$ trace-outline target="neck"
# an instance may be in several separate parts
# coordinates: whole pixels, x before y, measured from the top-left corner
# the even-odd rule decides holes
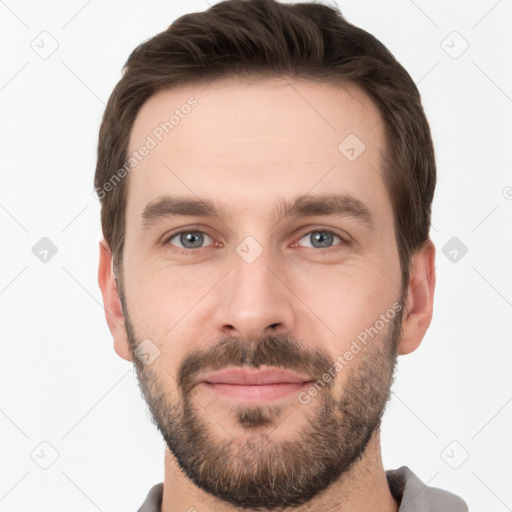
[[[376,431],[372,437],[362,458],[346,473],[337,481],[313,498],[306,504],[293,508],[293,512],[333,512],[337,511],[368,512],[378,510],[382,512],[397,512],[399,506],[391,494],[387,481],[382,461],[380,445],[380,432]],[[161,512],[191,511],[212,512],[236,512],[237,508],[205,492],[193,484],[182,471],[172,453],[166,447],[165,456],[165,473],[163,498]],[[286,507],[283,512],[292,510]]]

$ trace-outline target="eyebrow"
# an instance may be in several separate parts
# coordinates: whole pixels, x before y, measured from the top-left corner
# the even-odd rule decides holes
[[[303,195],[292,200],[284,199],[279,200],[272,213],[276,220],[295,217],[300,218],[319,215],[342,217],[351,217],[363,222],[371,229],[375,229],[375,220],[369,208],[360,200],[348,194],[329,194],[327,195]],[[148,229],[160,219],[183,216],[206,217],[216,217],[220,219],[230,218],[229,208],[222,203],[218,204],[210,200],[164,195],[156,198],[147,204],[141,216],[143,229]]]

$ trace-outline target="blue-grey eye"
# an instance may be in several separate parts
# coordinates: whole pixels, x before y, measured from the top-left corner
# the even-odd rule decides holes
[[[328,248],[332,246],[334,239],[338,239],[340,241],[338,243],[343,241],[339,236],[332,232],[328,230],[315,230],[317,231],[312,231],[306,234],[301,240],[305,239],[310,241],[311,245],[307,245],[310,247],[317,248]]]
[[[195,249],[203,247],[206,238],[211,240],[211,236],[199,231],[184,231],[173,235],[169,240],[170,244],[172,240],[177,239],[179,243],[173,243],[171,244],[186,249]]]

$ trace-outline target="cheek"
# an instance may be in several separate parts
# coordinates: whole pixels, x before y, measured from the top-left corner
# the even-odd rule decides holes
[[[129,312],[138,338],[149,338],[157,343],[161,351],[168,352],[173,361],[178,361],[185,353],[187,340],[194,339],[207,327],[203,322],[195,321],[208,301],[204,301],[205,296],[215,285],[219,278],[212,268],[208,269],[200,266],[183,266],[172,268],[161,263],[141,262],[138,266],[132,265],[132,269],[126,280],[126,292],[129,299]]]
[[[348,345],[365,329],[373,325],[380,316],[390,309],[398,298],[399,282],[383,271],[380,264],[372,265],[365,261],[354,261],[341,266],[317,266],[314,273],[310,267],[308,271],[294,269],[292,274],[288,274],[288,278],[296,295],[304,302],[305,306],[299,305],[302,312],[300,316],[302,322],[298,330],[313,339],[317,338],[322,333],[323,344],[333,355],[343,353]]]

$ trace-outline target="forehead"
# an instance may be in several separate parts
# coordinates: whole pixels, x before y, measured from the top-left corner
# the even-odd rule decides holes
[[[208,85],[186,85],[158,92],[144,103],[136,118],[130,135],[128,155],[139,154],[129,174],[127,212],[134,210],[140,214],[146,204],[164,193],[211,198],[219,196],[243,206],[258,200],[257,205],[265,210],[274,195],[294,197],[306,193],[314,188],[315,192],[332,191],[334,187],[350,193],[366,195],[369,202],[377,202],[386,194],[382,177],[382,159],[385,149],[383,126],[378,109],[361,89],[352,84],[338,85],[283,78],[253,80],[233,79],[213,82]]]

